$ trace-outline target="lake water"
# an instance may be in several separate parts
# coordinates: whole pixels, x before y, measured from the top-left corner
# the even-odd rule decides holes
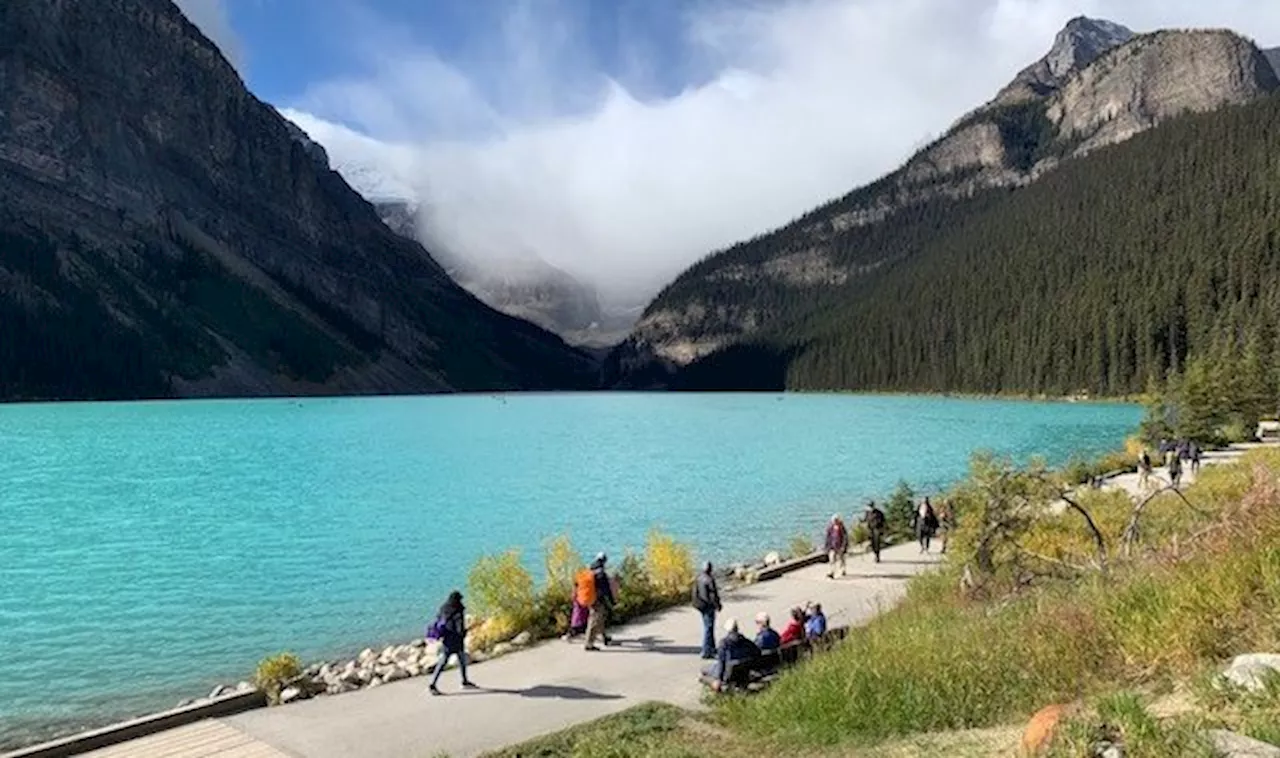
[[[1140,419],[1135,406],[839,395],[604,394],[31,405],[0,406],[0,745],[163,707],[248,676],[261,656],[288,648],[311,659],[411,639],[480,553],[518,545],[536,566],[542,539],[567,530],[584,555],[639,545],[655,524],[694,544],[700,556],[723,559],[759,556],[804,530],[817,537],[830,512],[851,513],[904,478],[920,489],[939,488],[964,474],[971,451],[984,448],[1021,457],[1042,453],[1053,462],[1115,448]]]

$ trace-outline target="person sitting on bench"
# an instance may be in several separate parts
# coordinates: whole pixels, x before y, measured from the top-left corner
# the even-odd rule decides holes
[[[766,612],[761,612],[756,615],[755,621],[758,629],[758,633],[755,642],[762,652],[765,652],[777,650],[781,645],[781,638],[777,631],[772,628],[770,616]]]
[[[805,624],[806,618],[803,610],[799,607],[791,609],[789,622],[782,632],[780,641],[783,646],[804,640],[805,636]]]
[[[712,681],[712,688],[718,691],[725,690],[734,677],[736,667],[750,662],[759,658],[761,654],[759,647],[749,639],[740,634],[736,619],[728,619],[724,625],[725,635],[720,642],[716,662],[702,673]]]

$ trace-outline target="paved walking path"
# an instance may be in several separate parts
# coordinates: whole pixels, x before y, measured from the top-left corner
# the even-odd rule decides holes
[[[441,681],[442,697],[432,697],[424,691],[429,679],[422,676],[377,687],[197,724],[88,755],[100,758],[128,755],[236,758],[274,758],[282,755],[309,758],[431,758],[443,754],[463,758],[516,743],[654,700],[697,708],[701,692],[696,675],[703,664],[698,655],[702,620],[691,607],[671,609],[612,631],[619,645],[596,652],[585,652],[581,645],[555,640],[477,665],[468,672],[483,689],[462,692],[457,670],[446,671]],[[863,555],[850,555],[847,578],[827,580],[825,563],[725,594],[725,609],[716,625],[732,615],[746,632],[754,633],[753,617],[761,610],[769,612],[780,629],[788,608],[809,601],[821,603],[832,626],[863,623],[902,597],[907,579],[937,563],[938,554],[921,555],[915,543],[887,549],[880,564]]]

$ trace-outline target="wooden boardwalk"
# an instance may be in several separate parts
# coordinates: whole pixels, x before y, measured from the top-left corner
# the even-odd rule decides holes
[[[236,728],[216,720],[208,720],[83,754],[87,758],[294,758],[289,754],[249,736]]]

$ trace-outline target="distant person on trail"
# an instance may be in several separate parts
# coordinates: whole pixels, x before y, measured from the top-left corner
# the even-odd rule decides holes
[[[692,604],[700,612],[703,624],[703,633],[701,647],[701,657],[708,660],[715,657],[716,649],[714,634],[715,615],[722,610],[718,587],[714,577],[712,563],[707,561],[702,572],[694,580]]]
[[[1144,447],[1139,457],[1138,467],[1139,481],[1140,488],[1147,489],[1149,481],[1153,469],[1151,457],[1148,450]]]
[[[1193,475],[1198,475],[1201,463],[1201,449],[1197,443],[1193,441],[1190,445],[1189,452],[1191,467],[1191,471]]]
[[[781,638],[777,631],[772,628],[770,616],[766,612],[761,612],[756,615],[755,620],[758,630],[755,642],[758,647],[764,652],[776,650],[782,645]]]
[[[929,552],[931,540],[937,529],[938,523],[936,514],[928,497],[926,497],[917,508],[914,520],[914,528],[919,544],[921,553]]]
[[[600,637],[607,646],[611,643],[611,639],[605,632],[605,625],[615,603],[611,582],[606,570],[607,556],[603,553],[599,553],[591,567],[595,597],[590,609],[585,650],[592,651],[600,650],[594,643]]]
[[[437,636],[441,643],[440,654],[428,691],[434,696],[442,694],[436,686],[452,655],[458,658],[463,688],[476,688],[475,684],[467,678],[467,655],[465,649],[465,638],[466,632],[465,609],[462,602],[462,594],[456,590],[451,593],[440,609],[428,637]]]
[[[955,528],[954,515],[950,501],[944,501],[940,507],[937,515],[938,521],[938,527],[941,540],[941,545],[940,554],[946,554],[950,532]]]
[[[747,663],[759,657],[761,652],[758,646],[740,633],[737,621],[729,618],[724,624],[725,634],[715,655],[716,662],[703,671],[704,675],[714,680],[713,688],[718,691],[725,689],[731,680],[736,666]]]
[[[803,640],[805,635],[805,624],[806,618],[803,609],[797,607],[791,610],[789,622],[782,632],[780,639],[781,645],[785,645]]]
[[[827,579],[834,579],[837,570],[842,577],[846,575],[846,555],[848,551],[849,535],[846,527],[838,514],[831,516],[830,523],[826,531],[825,542],[825,549],[827,553],[830,569],[827,575]]]
[[[863,520],[867,527],[869,539],[869,547],[874,556],[876,564],[881,562],[881,552],[886,519],[884,512],[877,507],[874,501],[870,501],[864,511]]]
[[[1172,487],[1178,489],[1181,479],[1182,471],[1182,458],[1176,453],[1170,456],[1168,463],[1168,472]]]

